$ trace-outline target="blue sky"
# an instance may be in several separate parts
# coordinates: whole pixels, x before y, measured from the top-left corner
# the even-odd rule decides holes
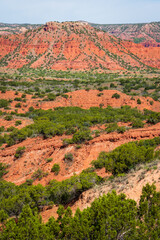
[[[160,0],[97,0],[99,1],[93,0],[37,0],[0,0],[0,22],[11,23],[44,23],[50,21],[69,21],[84,20],[89,22],[98,23],[104,23],[108,24],[115,23],[139,23],[155,21],[160,21]]]

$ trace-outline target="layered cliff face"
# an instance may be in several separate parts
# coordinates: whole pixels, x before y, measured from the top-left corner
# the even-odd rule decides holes
[[[130,24],[95,24],[91,23],[92,26],[105,31],[112,35],[113,35],[120,38],[124,40],[130,40],[136,43],[140,43],[144,46],[147,47],[151,46],[152,47],[160,47],[160,22],[152,22],[154,23]]]
[[[96,29],[84,22],[68,22],[62,23],[54,22],[50,22],[33,30],[29,30],[22,34],[10,35],[5,36],[1,35],[0,40],[0,65],[9,68],[20,68],[24,66],[35,68],[42,67],[60,70],[65,70],[69,69],[80,70],[100,69],[119,70],[126,69],[131,70],[141,68],[153,67],[160,68],[160,47],[153,48],[151,47],[146,49],[144,46],[126,41],[123,41],[102,31]]]

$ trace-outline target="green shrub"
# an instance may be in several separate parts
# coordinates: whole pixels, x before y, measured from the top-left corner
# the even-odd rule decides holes
[[[8,115],[4,117],[5,120],[10,121],[14,118],[13,117],[12,115]]]
[[[62,94],[62,96],[63,98],[68,99],[69,96],[65,94]]]
[[[20,158],[23,154],[25,150],[25,147],[18,147],[14,156],[16,158],[14,159]]]
[[[26,98],[26,94],[22,94],[21,98]]]
[[[73,143],[72,139],[63,139],[63,145],[64,147],[68,146],[68,145]]]
[[[60,168],[59,164],[57,164],[55,163],[52,168],[51,171],[52,172],[56,173],[55,174],[55,175],[59,175],[58,174],[60,170]]]
[[[15,105],[16,108],[21,108],[21,103],[18,103],[16,104]]]
[[[68,161],[73,161],[73,154],[72,153],[69,153],[65,154],[65,155],[64,159]]]
[[[3,223],[6,219],[7,221],[8,216],[9,217],[7,213],[2,209],[1,211],[0,209],[0,223]]]
[[[15,126],[18,126],[22,124],[23,123],[19,120],[18,120],[15,122]]]
[[[94,131],[95,137],[99,137],[100,135],[100,131],[98,130],[96,130]]]
[[[0,164],[0,179],[1,179],[3,175],[7,174],[9,172],[6,170],[8,167],[8,165],[1,163]]]
[[[52,93],[50,93],[47,95],[47,99],[44,100],[53,101],[56,99],[56,95]]]
[[[13,99],[15,100],[13,101],[21,101],[23,100],[19,97],[17,97]]]
[[[36,179],[40,180],[44,177],[45,177],[49,174],[45,172],[41,169],[39,169],[33,173],[31,177],[33,180],[34,182]]]
[[[132,127],[135,128],[143,128],[144,127],[144,123],[139,119],[136,119],[132,121]]]
[[[77,146],[74,148],[79,149],[81,148],[81,145],[75,145]]]
[[[118,134],[119,133],[124,133],[126,130],[127,129],[123,126],[119,127],[117,129]]]
[[[102,178],[101,178],[94,172],[88,173],[82,172],[79,176],[77,175],[72,176],[72,177],[61,182],[59,182],[55,180],[50,181],[49,185],[47,187],[48,192],[50,196],[50,200],[56,203],[62,204],[66,204],[68,203],[79,196],[82,192],[94,186],[94,185],[99,183],[102,182]]]
[[[46,161],[47,163],[53,161],[53,158],[47,158]]]
[[[33,112],[34,110],[34,108],[33,107],[29,107],[29,112]]]
[[[137,100],[137,104],[141,104],[141,100],[138,98]]]
[[[99,97],[103,95],[103,93],[98,93],[97,96]]]
[[[73,134],[72,139],[68,140],[64,140],[64,146],[70,144],[75,143],[80,144],[91,139],[92,139],[91,132],[88,128],[91,126],[98,124],[112,123],[123,122],[132,122],[133,119],[146,120],[151,123],[156,123],[160,121],[160,113],[156,113],[151,111],[144,111],[144,114],[139,111],[128,106],[124,106],[115,109],[109,106],[103,109],[98,107],[93,107],[87,110],[76,107],[59,107],[52,110],[41,110],[43,109],[34,110],[34,108],[30,108],[28,113],[22,115],[31,118],[34,120],[34,123],[25,127],[20,130],[16,131],[8,136],[7,143],[8,145],[12,145],[16,143],[20,142],[29,137],[40,135],[46,138],[51,137],[57,135],[69,134]],[[119,129],[116,125],[116,131]],[[107,131],[112,131],[112,129],[110,130]]]
[[[111,152],[107,153],[103,152],[99,155],[98,159],[92,162],[95,168],[101,168],[105,167],[107,171],[112,172],[113,175],[117,175],[122,173],[126,173],[129,169],[134,168],[137,164],[152,161],[156,155],[156,153],[154,153],[154,147],[158,145],[160,141],[160,138],[155,138],[155,139],[136,142],[132,142],[125,144],[122,145]]]
[[[5,130],[4,126],[1,126],[0,129],[0,133],[4,131]]]
[[[105,105],[102,103],[100,103],[99,106],[101,108]]]
[[[8,128],[7,127],[7,132],[11,132],[15,130],[16,128],[12,126]]]
[[[112,99],[113,98],[119,99],[120,97],[121,96],[117,93],[116,93],[112,95]]]
[[[6,89],[2,89],[1,92],[2,93],[6,93]]]
[[[118,127],[117,123],[112,123],[110,124],[109,124],[105,130],[108,132],[106,133],[110,133],[116,131]]]
[[[147,113],[147,111],[145,111],[147,115],[147,119],[147,123],[154,124],[158,123],[160,120],[160,113],[159,112],[157,113],[150,112],[152,113],[148,114]]]
[[[92,139],[90,130],[80,130],[78,131],[74,134],[72,139],[74,143],[79,143],[77,144],[84,142],[84,141],[88,141]]]
[[[5,99],[0,99],[0,108],[4,108],[8,107],[9,103],[9,101]]]
[[[110,86],[110,88],[115,88],[117,86],[113,83],[111,83]]]

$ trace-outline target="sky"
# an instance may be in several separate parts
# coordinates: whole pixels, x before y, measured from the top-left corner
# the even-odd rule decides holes
[[[0,0],[0,22],[7,23],[26,23],[43,24],[49,21],[57,21],[61,22],[66,21],[74,21],[83,20],[88,22],[105,24],[130,23],[144,23],[156,21],[160,21],[160,0],[96,0]]]

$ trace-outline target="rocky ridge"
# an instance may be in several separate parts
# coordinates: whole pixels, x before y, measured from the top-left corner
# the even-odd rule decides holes
[[[124,40],[130,40],[136,43],[141,43],[143,46],[148,47],[150,46],[155,47],[160,47],[160,22],[150,22],[152,23],[133,24],[98,24],[90,23],[91,25],[92,26],[105,31],[112,35],[113,35]]]
[[[146,48],[140,44],[134,44],[136,43],[121,40],[109,34],[91,27],[88,23],[82,22],[66,22],[62,23],[54,22],[50,22],[33,30],[29,30],[24,33],[5,36],[1,35],[0,40],[0,62],[1,66],[9,68],[20,68],[24,66],[34,68],[43,67],[58,70],[88,70],[95,69],[107,70],[105,69],[114,70],[121,70],[126,69],[130,70],[145,69],[152,67],[160,68],[160,48],[156,47],[152,47]]]

